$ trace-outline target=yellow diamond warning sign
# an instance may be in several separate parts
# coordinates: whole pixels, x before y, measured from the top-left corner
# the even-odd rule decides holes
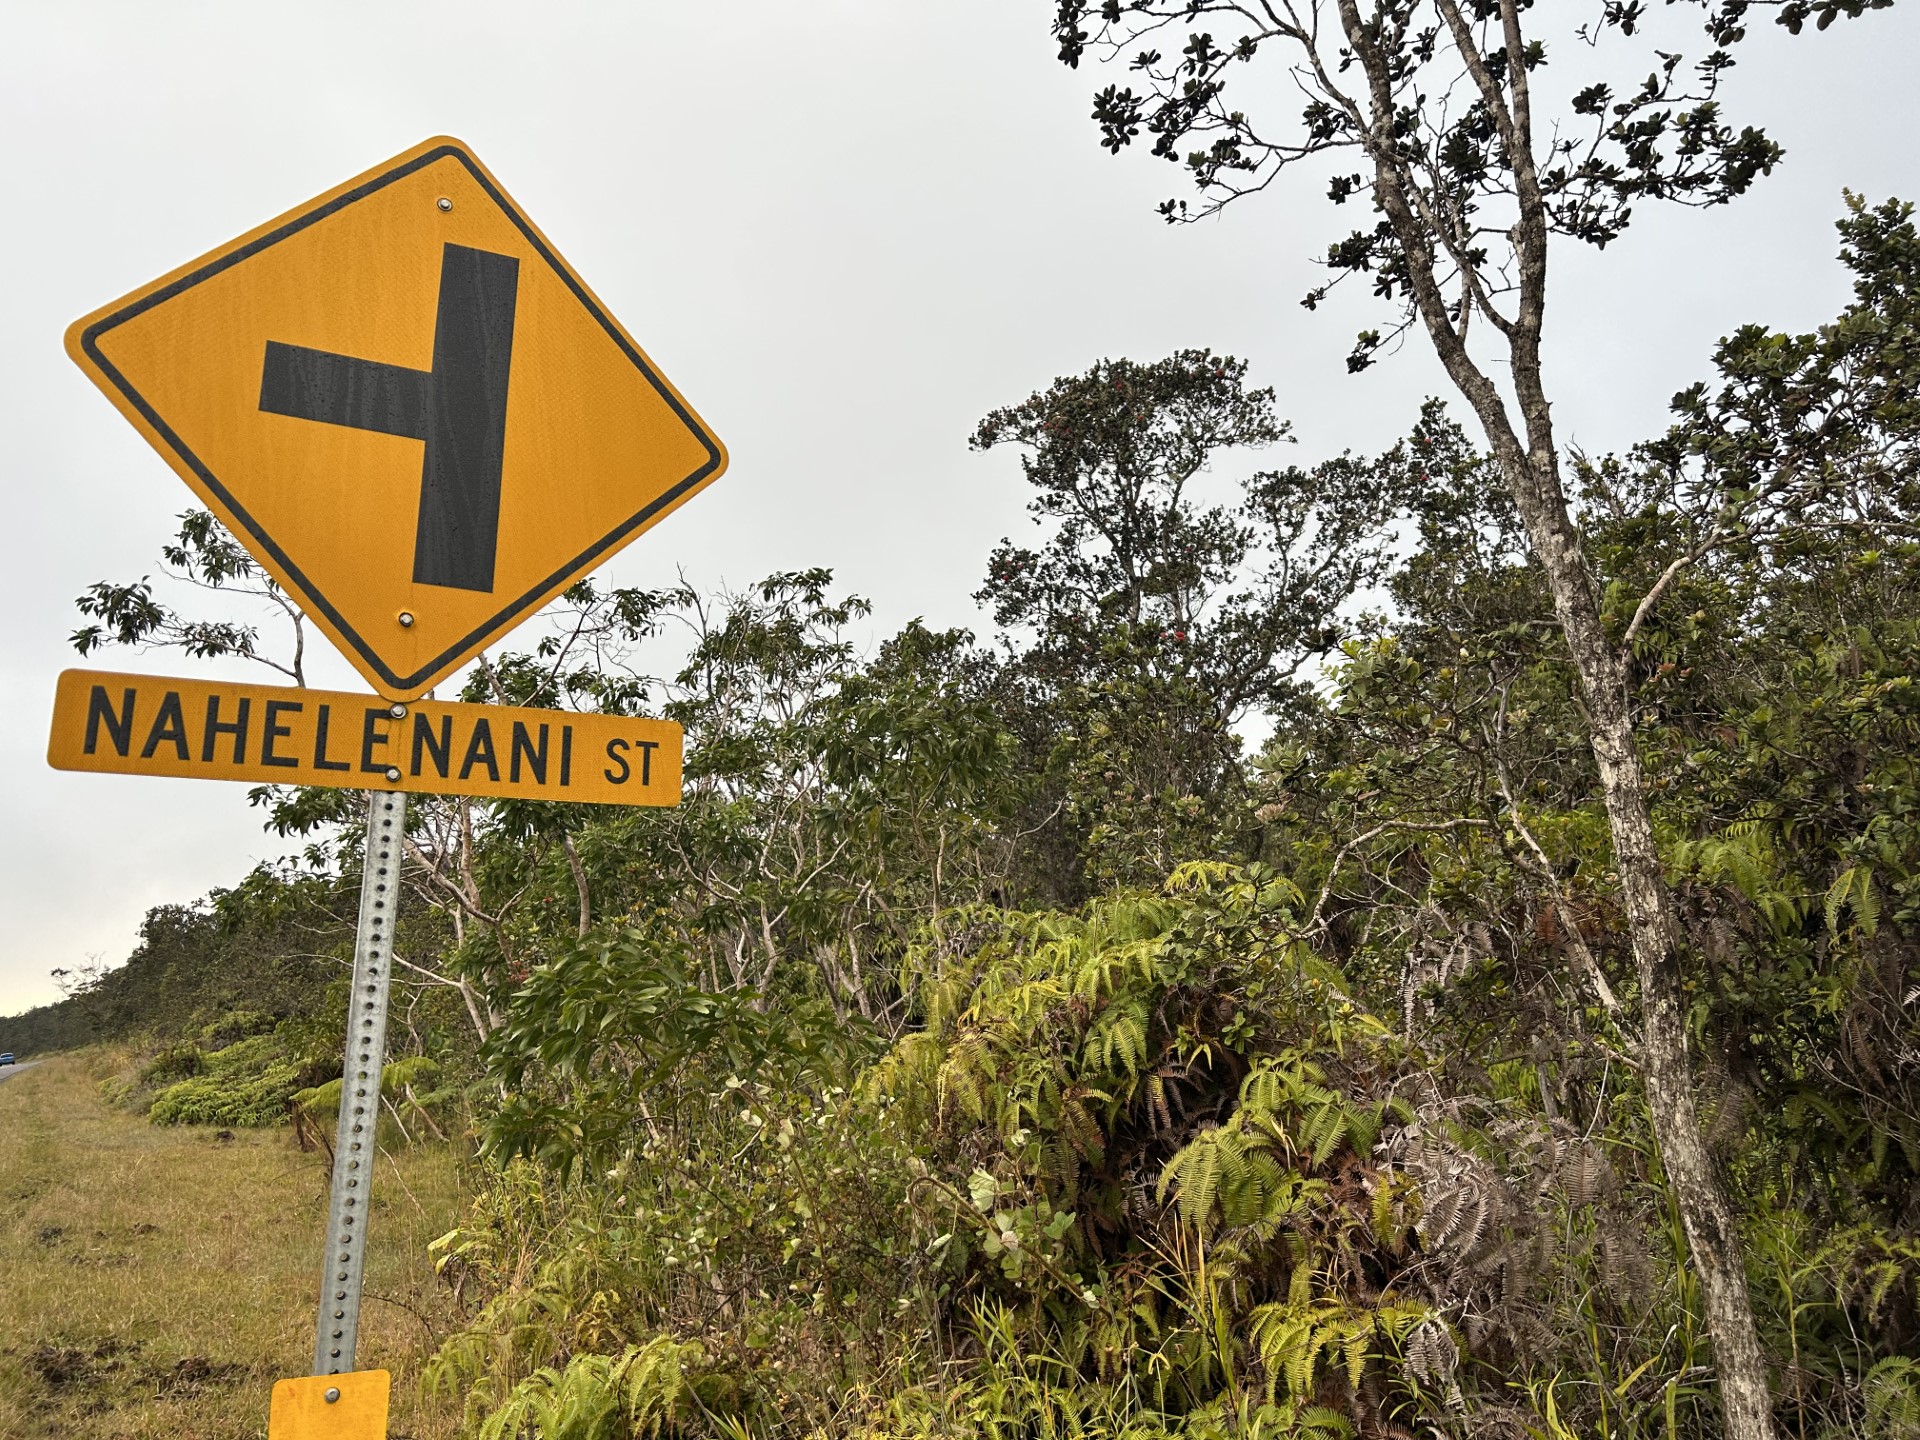
[[[383,695],[404,700],[419,694],[721,474],[727,459],[718,440],[464,144],[433,139],[75,323],[66,334],[69,354]]]

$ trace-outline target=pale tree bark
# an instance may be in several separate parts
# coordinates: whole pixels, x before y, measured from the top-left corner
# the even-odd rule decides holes
[[[570,834],[562,833],[561,843],[575,888],[578,904],[577,934],[580,939],[585,939],[591,928],[592,919],[591,892],[585,868]]]
[[[472,823],[472,802],[462,797],[436,797],[422,803],[413,809],[420,831],[405,838],[406,851],[415,864],[410,881],[425,903],[449,917],[456,950],[465,946],[471,923],[498,934],[512,900],[490,912],[484,908],[476,861]],[[477,1035],[483,1040],[504,1023],[505,1016],[464,977],[421,968],[396,956],[396,961],[459,990]]]
[[[1451,305],[1439,287],[1438,251],[1450,246],[1457,260],[1463,247],[1432,214],[1392,130],[1396,113],[1391,66],[1352,0],[1337,0],[1343,31],[1366,80],[1363,127],[1378,200],[1405,256],[1412,303],[1449,377],[1475,412],[1515,503],[1547,582],[1579,679],[1589,719],[1590,740],[1609,824],[1639,992],[1639,1052],[1655,1140],[1673,1191],[1704,1301],[1715,1356],[1719,1399],[1729,1440],[1775,1440],[1768,1362],[1755,1325],[1734,1209],[1713,1162],[1696,1114],[1682,1000],[1679,929],[1659,856],[1634,732],[1627,656],[1606,634],[1596,589],[1563,486],[1540,358],[1547,278],[1548,216],[1534,160],[1528,85],[1516,0],[1500,0],[1506,74],[1495,75],[1453,0],[1436,0],[1512,162],[1517,219],[1510,235],[1518,269],[1514,312],[1500,313],[1475,282],[1470,263],[1461,302]],[[1467,348],[1467,318],[1477,312],[1493,324],[1510,365],[1513,406]]]

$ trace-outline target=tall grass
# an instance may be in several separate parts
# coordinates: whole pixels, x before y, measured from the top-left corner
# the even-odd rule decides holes
[[[99,1088],[120,1057],[95,1051],[54,1057],[0,1086],[0,1434],[11,1440],[251,1440],[264,1435],[272,1381],[310,1369],[318,1252],[325,1197],[324,1157],[296,1149],[287,1130],[226,1132],[202,1126],[161,1127],[104,1103]],[[454,1157],[446,1147],[422,1147],[383,1158],[376,1174],[360,1364],[395,1372],[392,1436],[431,1440],[453,1433],[446,1411],[420,1399],[416,1377],[446,1321],[426,1252],[429,1240],[452,1226],[460,1206]]]

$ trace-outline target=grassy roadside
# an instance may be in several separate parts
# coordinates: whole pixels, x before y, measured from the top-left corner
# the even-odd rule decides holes
[[[250,1440],[265,1436],[271,1384],[309,1371],[326,1177],[322,1155],[300,1153],[285,1130],[220,1132],[201,1127],[162,1128],[103,1104],[97,1085],[112,1069],[109,1056],[85,1053],[54,1057],[0,1086],[0,1435],[12,1440]],[[452,1433],[452,1414],[419,1398],[418,1376],[445,1324],[425,1246],[455,1223],[460,1203],[453,1155],[445,1147],[419,1148],[383,1158],[376,1172],[359,1364],[395,1374],[391,1440],[441,1440]]]

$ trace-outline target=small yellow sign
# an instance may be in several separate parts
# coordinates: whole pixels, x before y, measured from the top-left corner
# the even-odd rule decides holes
[[[69,355],[383,695],[406,700],[424,691],[722,473],[727,457],[718,440],[464,144],[434,138],[79,320],[66,332]]]
[[[390,1401],[390,1374],[385,1369],[279,1380],[274,1386],[270,1400],[269,1440],[386,1440]]]
[[[68,669],[59,677],[48,754],[51,766],[67,770],[604,804],[673,806],[681,797],[683,733],[679,724],[655,719],[423,700],[395,702],[359,694]]]

